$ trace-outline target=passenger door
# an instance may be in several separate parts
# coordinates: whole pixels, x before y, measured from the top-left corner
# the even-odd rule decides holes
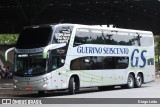
[[[113,57],[106,56],[105,58],[104,56],[103,65],[104,68],[103,73],[103,81],[102,85],[114,85],[115,83],[115,58]]]
[[[129,65],[129,57],[116,57],[115,61],[116,65],[115,76],[115,84],[118,84],[116,85],[120,84],[124,84],[125,82],[126,76],[128,69],[127,69]]]
[[[50,68],[52,72],[52,87],[55,89],[61,89],[62,87],[61,76],[61,72],[58,70],[60,61],[59,56],[51,56],[51,62],[50,60],[51,65]]]

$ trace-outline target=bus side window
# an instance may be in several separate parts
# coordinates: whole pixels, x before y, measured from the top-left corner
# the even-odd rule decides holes
[[[63,66],[65,62],[64,58],[60,56],[52,56],[51,67],[52,70],[54,70]]]
[[[127,57],[117,57],[116,60],[116,69],[124,69],[128,68],[129,58]]]
[[[104,68],[105,69],[115,69],[115,57],[104,57],[104,62],[103,60]]]
[[[52,55],[52,59],[51,63],[52,61],[51,66],[52,70],[55,70],[57,67],[57,57],[53,56]]]
[[[84,57],[80,57],[82,58],[75,59],[71,61],[71,64],[70,69],[73,70],[85,70],[85,64],[84,59],[85,61]]]

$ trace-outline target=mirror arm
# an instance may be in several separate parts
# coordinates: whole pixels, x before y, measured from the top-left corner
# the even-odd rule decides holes
[[[5,60],[8,61],[8,53],[16,49],[14,48],[16,47],[12,47],[12,48],[7,49],[5,53]]]
[[[46,59],[47,57],[47,52],[50,50],[55,49],[66,46],[66,43],[63,43],[59,44],[51,44],[45,47],[43,51],[43,59]]]

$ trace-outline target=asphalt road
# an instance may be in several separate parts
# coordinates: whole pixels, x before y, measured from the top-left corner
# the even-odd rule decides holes
[[[143,84],[141,88],[124,89],[123,89],[119,87],[109,90],[102,91],[98,91],[97,88],[90,88],[81,90],[81,91],[74,95],[68,95],[52,96],[47,96],[47,98],[160,98],[160,80],[157,80],[157,81],[145,84]]]
[[[76,103],[80,104],[83,103],[87,104],[86,103],[90,102],[90,104],[95,104],[93,105],[92,106],[94,107],[95,105],[96,104],[101,104],[102,107],[106,107],[105,105],[107,100],[112,100],[109,98],[117,98],[115,99],[111,99],[117,101],[122,99],[124,98],[128,98],[130,99],[125,99],[124,103],[125,105],[122,105],[118,106],[118,104],[114,105],[112,104],[109,106],[118,107],[128,107],[127,104],[125,104],[125,101],[128,102],[130,102],[129,100],[132,100],[132,98],[137,98],[136,101],[137,99],[141,100],[141,98],[147,98],[152,99],[158,98],[160,102],[160,78],[158,79],[156,79],[156,81],[150,83],[144,84],[143,84],[141,88],[125,89],[123,89],[119,87],[117,87],[111,90],[99,91],[96,87],[94,88],[85,88],[80,90],[80,91],[73,95],[67,95],[69,94],[65,91],[60,91],[48,92],[44,95],[46,96],[38,96],[37,92],[33,91],[27,92],[19,91],[19,92],[11,90],[5,90],[6,94],[1,92],[3,92],[4,91],[0,91],[0,96],[7,98],[5,97],[26,98],[30,98],[34,99],[43,98],[55,98],[56,100],[52,102],[53,104],[56,103],[65,103],[69,101],[68,98],[71,98],[71,100],[69,103],[69,104],[73,102],[71,101],[77,101]],[[139,107],[159,107],[160,105],[160,104],[149,104],[139,105],[135,104],[137,105],[130,105],[130,107],[134,106]],[[82,105],[76,105],[76,107],[80,106]],[[75,105],[70,105],[70,107],[74,106]],[[91,98],[93,99],[94,97],[94,100],[91,100]],[[87,107],[90,105],[88,103],[88,105]],[[108,98],[110,99],[105,99]],[[121,99],[116,99],[119,98]],[[79,100],[74,100],[77,99]],[[58,106],[60,106],[59,104]],[[60,100],[57,100],[58,99]]]

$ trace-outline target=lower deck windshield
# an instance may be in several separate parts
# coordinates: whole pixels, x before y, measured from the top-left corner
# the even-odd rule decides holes
[[[41,75],[47,72],[47,63],[46,59],[43,59],[42,54],[15,54],[15,66],[14,75],[21,76],[36,76]]]

